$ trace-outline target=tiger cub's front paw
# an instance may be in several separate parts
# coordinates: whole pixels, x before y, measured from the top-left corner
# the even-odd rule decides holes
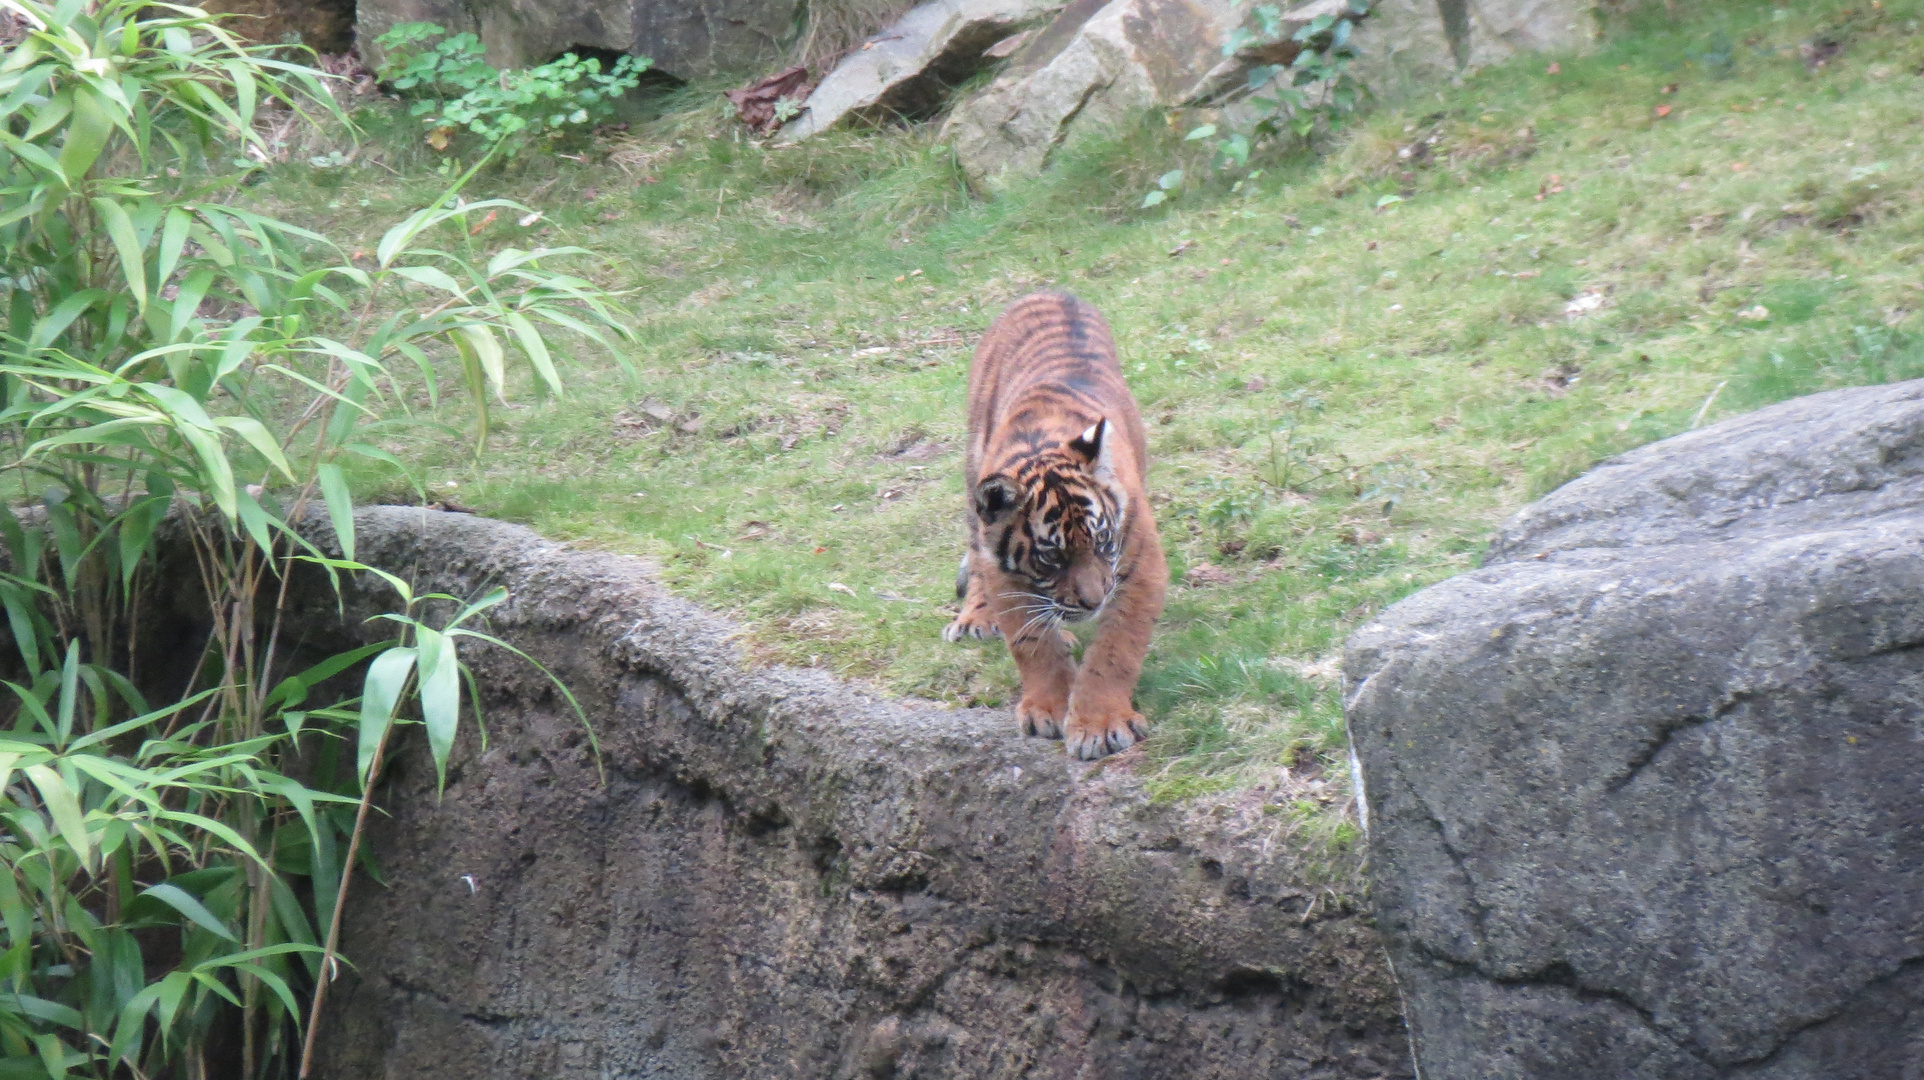
[[[1063,726],[1066,751],[1072,756],[1084,760],[1094,760],[1123,750],[1148,737],[1147,719],[1128,704],[1084,706],[1078,701],[1070,709]]]
[[[970,602],[965,604],[961,613],[943,631],[943,638],[950,643],[958,642],[967,637],[985,640],[1002,636],[994,621],[987,604]]]
[[[1063,732],[1062,721],[1068,709],[1066,698],[1057,695],[1025,694],[1019,703],[1016,712],[1021,732],[1026,737],[1061,738]]]

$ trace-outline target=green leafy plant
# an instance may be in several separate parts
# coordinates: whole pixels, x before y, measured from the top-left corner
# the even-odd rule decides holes
[[[397,578],[391,636],[299,668],[281,639],[291,578],[302,564],[334,576],[379,573],[357,563],[347,461],[399,464],[372,440],[393,402],[395,364],[411,365],[435,401],[439,366],[457,366],[476,408],[477,449],[487,434],[487,396],[505,394],[511,350],[549,392],[562,389],[548,335],[558,330],[605,346],[625,332],[598,286],[549,267],[576,249],[476,251],[468,215],[519,204],[459,197],[480,164],[385,234],[366,268],[348,260],[322,235],[227,202],[237,151],[260,146],[265,112],[341,119],[317,71],[240,42],[203,11],[145,0],[0,0],[28,30],[0,63],[0,311],[0,478],[18,485],[19,511],[0,503],[0,598],[16,655],[0,671],[18,707],[0,743],[0,1076],[17,1077],[204,1075],[207,1037],[237,1011],[246,1078],[289,1073],[312,1056],[299,1040],[300,999],[335,962],[340,913],[374,782],[395,725],[419,715],[436,768],[445,770],[461,714],[462,642],[507,646],[463,625],[502,598],[417,597]],[[188,563],[210,626],[204,645],[172,663],[185,680],[142,668],[143,605],[171,536]],[[328,693],[365,664],[360,693]],[[297,751],[314,754],[294,779],[285,765]],[[179,932],[172,945],[142,947],[168,926]],[[141,687],[171,699],[152,708]]]
[[[1369,13],[1373,0],[1348,0],[1342,12],[1322,14],[1289,32],[1282,7],[1265,3],[1252,11],[1255,25],[1236,27],[1223,42],[1222,53],[1227,58],[1253,46],[1278,45],[1287,40],[1299,48],[1289,64],[1257,64],[1250,68],[1240,92],[1257,108],[1257,119],[1244,130],[1224,130],[1216,123],[1202,124],[1188,131],[1184,141],[1212,143],[1211,163],[1218,169],[1248,171],[1252,152],[1265,141],[1289,135],[1305,144],[1320,132],[1337,131],[1355,111],[1367,90],[1349,71],[1358,54],[1352,38],[1356,24]],[[1181,189],[1181,169],[1165,175],[1140,203],[1144,210],[1162,203]],[[1248,181],[1262,175],[1257,171],[1243,178]]]
[[[1299,388],[1281,398],[1281,416],[1271,423],[1266,434],[1267,459],[1258,475],[1260,481],[1276,490],[1287,492],[1298,491],[1301,486],[1326,474],[1320,470],[1312,473],[1319,448],[1318,442],[1304,437],[1303,428],[1320,414],[1325,405],[1324,400]]]
[[[1368,15],[1373,0],[1350,0],[1342,14],[1322,14],[1294,31],[1289,39],[1301,47],[1289,66],[1259,65],[1248,72],[1247,87],[1256,93],[1254,101],[1268,110],[1268,114],[1258,121],[1252,134],[1257,138],[1277,135],[1286,130],[1305,140],[1320,128],[1337,129],[1356,108],[1365,90],[1348,70],[1358,54],[1352,39],[1356,22]],[[1283,22],[1278,8],[1266,4],[1256,10],[1262,38],[1280,41]],[[1238,35],[1251,33],[1240,27],[1224,48],[1231,54],[1247,42],[1238,42]],[[1287,74],[1289,84],[1283,87],[1276,80]],[[1240,157],[1246,162],[1246,150]]]
[[[465,130],[488,146],[505,143],[511,155],[526,141],[537,137],[553,138],[606,121],[612,114],[614,100],[639,85],[639,76],[653,64],[649,59],[622,55],[605,74],[598,59],[569,54],[534,68],[498,71],[487,63],[480,40],[472,33],[448,35],[444,28],[428,22],[400,23],[376,40],[385,55],[377,75],[400,92],[419,95],[409,109],[429,127],[429,142],[438,150],[448,148],[452,134]]]

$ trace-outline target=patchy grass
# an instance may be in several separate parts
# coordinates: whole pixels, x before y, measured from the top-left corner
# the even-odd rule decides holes
[[[573,541],[651,556],[675,588],[742,619],[760,659],[824,667],[895,692],[985,705],[1005,702],[1016,680],[1001,644],[950,646],[941,641],[961,539],[963,406],[969,349],[1003,302],[1035,287],[1072,288],[1108,314],[1151,430],[1154,502],[1178,580],[1140,691],[1157,728],[1145,762],[1168,797],[1277,780],[1283,765],[1307,808],[1341,800],[1343,782],[1313,780],[1342,745],[1335,654],[1348,631],[1398,597],[1472,566],[1496,521],[1610,454],[1781,398],[1838,385],[1924,375],[1917,318],[1924,241],[1924,0],[1885,3],[1727,3],[1673,28],[1656,19],[1625,27],[1591,57],[1530,58],[1371,115],[1325,159],[1283,158],[1233,196],[1226,181],[1143,215],[1131,207],[1178,149],[1158,123],[1061,160],[1051,174],[991,202],[971,197],[947,153],[924,130],[829,136],[788,151],[746,144],[707,97],[688,95],[662,117],[574,161],[536,156],[487,177],[470,194],[516,196],[546,213],[532,229],[497,220],[476,244],[581,244],[607,255],[592,273],[629,291],[640,336],[630,375],[591,350],[577,356],[566,400],[499,411],[488,453],[474,460],[453,410],[390,439],[438,495]],[[438,178],[397,156],[397,171],[281,168],[254,195],[372,247],[374,229],[430,196]],[[402,490],[391,477],[358,476],[365,495]]]

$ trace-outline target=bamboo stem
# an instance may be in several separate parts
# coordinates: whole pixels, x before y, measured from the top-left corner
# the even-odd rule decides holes
[[[358,807],[353,831],[342,867],[341,876],[307,1024],[298,1080],[308,1080],[319,1030],[319,1023],[328,987],[332,980],[336,966],[336,955],[345,904],[375,785],[382,768],[386,743],[395,726],[391,721],[378,740]]]

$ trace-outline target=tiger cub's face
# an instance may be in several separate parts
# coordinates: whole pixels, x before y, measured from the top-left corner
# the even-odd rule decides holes
[[[973,494],[986,548],[1005,573],[1027,586],[1033,620],[1048,623],[1081,621],[1099,613],[1112,595],[1116,585],[1127,500],[1111,469],[1106,448],[1110,428],[1105,418],[1062,447],[1039,450],[979,481]]]

